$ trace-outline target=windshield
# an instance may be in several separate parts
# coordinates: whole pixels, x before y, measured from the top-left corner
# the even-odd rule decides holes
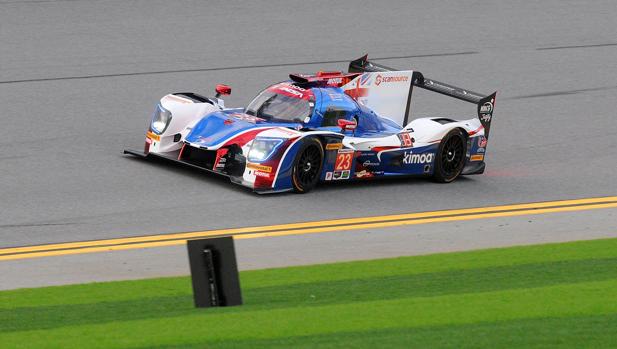
[[[309,90],[299,88],[289,84],[279,84],[262,91],[248,106],[245,113],[251,115],[271,121],[284,122],[294,122],[303,123],[307,117],[310,117],[312,113],[312,104],[309,100],[312,94]]]

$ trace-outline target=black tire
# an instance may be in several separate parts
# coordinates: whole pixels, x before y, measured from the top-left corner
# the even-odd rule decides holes
[[[292,171],[292,184],[295,192],[300,193],[304,193],[308,192],[314,188],[318,182],[321,174],[324,156],[323,148],[320,142],[313,138],[307,138],[303,140],[294,160]]]
[[[445,183],[453,182],[461,173],[465,164],[466,158],[466,150],[467,142],[463,132],[459,129],[454,129],[445,136],[440,144],[435,163],[434,179],[438,182]]]

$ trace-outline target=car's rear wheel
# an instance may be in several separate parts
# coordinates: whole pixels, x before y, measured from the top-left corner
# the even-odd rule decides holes
[[[294,191],[301,193],[305,193],[311,190],[315,187],[319,180],[322,168],[324,153],[323,148],[320,142],[313,138],[307,138],[303,140],[294,160],[294,165],[292,171],[292,180]]]
[[[460,129],[454,129],[447,134],[443,139],[439,147],[438,154],[435,163],[434,179],[438,182],[446,183],[451,182],[457,178],[461,173],[465,164],[466,152],[466,141],[465,137]]]

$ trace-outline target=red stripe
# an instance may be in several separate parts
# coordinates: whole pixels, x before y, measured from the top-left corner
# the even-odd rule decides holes
[[[378,152],[386,150],[394,149],[398,149],[402,147],[399,146],[383,146],[379,147],[374,147],[370,149],[373,151]]]
[[[245,133],[232,138],[226,142],[220,147],[228,146],[226,145],[236,144],[240,146],[241,147],[243,146],[247,143],[255,138],[257,134],[270,129],[272,128],[259,128],[261,129],[252,130]]]
[[[481,126],[479,128],[473,131],[468,132],[468,135],[471,136],[475,135],[476,134],[482,130],[485,127]]]
[[[181,160],[182,155],[186,145],[186,143],[184,143],[181,148],[178,156],[178,160]]]

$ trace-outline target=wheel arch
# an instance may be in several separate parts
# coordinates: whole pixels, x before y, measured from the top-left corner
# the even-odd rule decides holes
[[[333,143],[341,143],[344,135],[327,131],[308,131],[305,132],[288,146],[281,157],[279,167],[273,181],[273,189],[287,189],[292,188],[291,176],[291,172],[294,160],[301,145],[303,140],[309,138],[316,139],[321,145],[324,152],[321,166],[322,170],[325,166],[327,145]]]

